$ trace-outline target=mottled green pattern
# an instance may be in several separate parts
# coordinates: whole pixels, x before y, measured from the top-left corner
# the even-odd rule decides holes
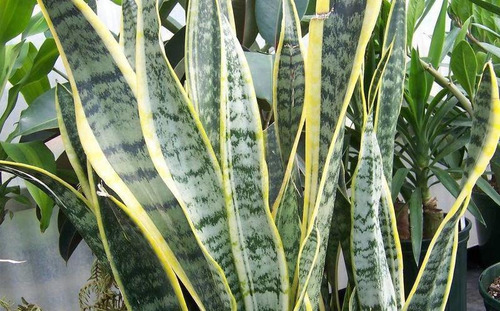
[[[273,206],[274,203],[278,195],[284,176],[284,168],[281,159],[279,147],[276,132],[276,127],[272,125],[264,130],[265,139],[266,155],[266,162],[268,167],[269,185],[269,206]]]
[[[218,7],[216,1],[202,0],[190,1],[187,22],[186,53],[186,77],[188,94],[198,112],[200,119],[213,147],[215,153],[219,156],[220,150],[220,115],[221,87],[221,57],[222,59],[221,48],[220,21],[218,17]]]
[[[142,233],[123,211],[107,198],[101,197],[99,201],[101,218],[103,225],[105,240],[110,251],[108,257],[112,264],[115,279],[121,280],[121,291],[128,304],[130,310],[145,311],[154,311],[177,310],[181,309],[179,302],[159,260]]]
[[[314,267],[318,262],[321,242],[322,238],[317,228],[313,228],[306,237],[307,242],[302,245],[300,251],[298,261],[298,271],[296,272],[298,275],[298,288],[296,302],[297,300],[297,305],[300,305],[302,311],[306,309],[304,298],[307,294],[310,283],[313,270],[311,267]]]
[[[388,50],[392,43],[392,51],[382,78],[377,109],[376,131],[382,157],[384,168],[384,173],[389,185],[391,184],[393,163],[394,143],[397,121],[403,97],[404,82],[406,62],[406,0],[394,0],[392,4],[392,9],[386,31],[386,35],[384,45],[384,51]]]
[[[293,0],[285,0],[283,3],[282,37],[279,44],[276,56],[275,67],[277,74],[275,86],[275,96],[273,102],[273,107],[275,115],[275,125],[277,129],[282,160],[285,168],[286,167],[299,126],[304,100],[305,83],[304,58],[302,54],[299,31],[300,27],[295,9],[295,5]]]
[[[219,264],[227,278],[232,292],[241,300],[237,275],[232,255],[231,244],[228,228],[221,171],[207,141],[202,138],[202,130],[194,115],[194,109],[190,109],[187,99],[175,74],[168,63],[159,44],[160,24],[156,14],[156,0],[136,1],[143,20],[143,29],[138,28],[138,33],[144,36],[144,45],[138,39],[138,50],[143,49],[144,57],[137,57],[138,90],[149,97],[140,98],[139,108],[151,110],[156,138],[160,145],[163,158],[178,192],[177,198],[184,203],[190,219],[194,225],[196,234],[208,251],[209,255]],[[219,295],[221,303],[218,308],[231,308],[231,293],[226,292],[224,275],[214,270],[212,278],[219,287],[210,289]],[[193,0],[191,5],[195,6],[198,1]],[[152,147],[148,141],[148,149]],[[211,19],[217,19],[216,15]],[[143,126],[143,131],[147,131]]]
[[[319,166],[319,176],[322,176],[323,169],[332,140],[335,127],[339,121],[339,117],[353,66],[354,58],[358,46],[358,42],[363,22],[366,0],[344,0],[340,1],[332,1],[333,5],[332,12],[324,21],[322,54],[321,91],[321,115]]]
[[[224,87],[226,94],[222,108],[222,119],[221,156],[226,185],[231,197],[229,214],[231,219],[229,223],[239,278],[246,309],[271,310],[286,310],[288,302],[288,280],[284,252],[271,216],[268,203],[268,179],[260,117],[249,68],[242,50],[227,20],[222,17],[223,42],[226,62],[222,72],[224,81],[229,82]]]
[[[207,309],[217,310],[223,305],[217,289],[220,285],[213,277],[213,267],[207,262],[184,213],[171,193],[158,174],[151,160],[141,132],[136,100],[123,75],[94,29],[72,2],[67,0],[45,0],[44,4],[56,30],[69,64],[68,70],[73,75],[87,120],[101,148],[110,164],[148,213],[170,247]]]
[[[122,0],[122,32],[120,35],[120,42],[123,47],[126,56],[132,68],[135,68],[136,39],[137,8],[135,0]]]
[[[484,134],[488,132],[490,126],[489,121],[491,117],[491,103],[493,94],[491,89],[492,85],[492,78],[496,80],[489,69],[490,63],[485,68],[476,95],[474,99],[472,124],[471,131],[471,135],[468,143],[466,146],[468,155],[465,164],[465,170],[463,179],[464,181],[468,178],[475,166],[484,146],[487,135]],[[496,99],[498,102],[498,97]]]
[[[383,176],[382,159],[373,128],[371,113],[364,127],[362,134],[358,165],[353,178],[352,209],[352,228],[351,239],[353,267],[355,282],[358,293],[360,308],[364,310],[397,310],[395,293],[387,263],[378,215],[382,189],[382,180]]]
[[[62,119],[66,128],[69,140],[73,148],[78,159],[79,164],[82,169],[86,168],[87,162],[87,158],[85,154],[79,138],[76,123],[75,108],[73,98],[71,93],[62,85],[58,85],[56,92],[57,100],[61,111]],[[85,174],[87,169],[84,169]]]
[[[107,259],[99,234],[97,223],[95,216],[83,200],[75,194],[76,190],[69,187],[69,185],[60,183],[60,181],[52,178],[47,173],[41,169],[36,170],[28,168],[27,166],[16,163],[10,163],[5,161],[1,161],[0,166],[0,170],[7,172],[26,180],[33,184],[50,196],[61,209],[73,225],[78,231],[92,251],[96,256],[100,262],[107,266]]]
[[[297,189],[293,186],[291,181],[288,182],[282,201],[278,208],[275,220],[276,225],[283,244],[285,255],[287,260],[288,272],[290,284],[292,284],[297,262],[300,245],[301,226],[298,202],[299,202]]]

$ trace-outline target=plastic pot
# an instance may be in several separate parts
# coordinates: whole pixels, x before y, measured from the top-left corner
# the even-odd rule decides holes
[[[459,232],[458,239],[458,245],[456,261],[453,280],[447,304],[445,310],[450,311],[466,311],[467,309],[466,303],[467,291],[467,242],[469,238],[469,232],[471,228],[471,221],[466,218],[466,227]],[[412,249],[411,241],[402,239],[401,244],[403,256],[405,297],[407,296],[411,290],[418,274],[418,270],[425,256],[431,241],[430,239],[424,239],[422,242],[421,253],[419,261],[419,267],[416,265]]]
[[[500,262],[491,266],[482,272],[479,278],[479,289],[480,293],[483,298],[484,303],[486,310],[490,311],[492,310],[496,310],[500,311],[500,301],[495,299],[488,294],[488,289],[489,285],[493,282],[495,278],[500,276]]]

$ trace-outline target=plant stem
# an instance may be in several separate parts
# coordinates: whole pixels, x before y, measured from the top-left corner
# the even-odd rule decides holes
[[[436,82],[441,86],[450,90],[450,91],[457,99],[469,114],[472,116],[473,112],[471,103],[468,99],[457,87],[453,82],[447,79],[436,70],[431,64],[424,61],[421,58],[420,61],[425,70],[431,74],[435,79]]]

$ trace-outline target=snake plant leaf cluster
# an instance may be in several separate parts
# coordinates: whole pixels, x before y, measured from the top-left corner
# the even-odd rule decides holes
[[[283,0],[281,29],[276,50],[273,79],[274,124],[263,130],[251,74],[245,55],[235,33],[231,0],[190,0],[187,12],[185,69],[186,81],[181,83],[165,55],[160,33],[159,0],[122,0],[122,27],[118,41],[83,0],[38,0],[67,70],[71,88],[60,85],[56,90],[58,119],[65,148],[80,183],[78,190],[42,168],[1,160],[0,169],[21,177],[40,187],[63,209],[102,264],[111,271],[129,310],[440,310],[447,300],[457,242],[457,221],[467,205],[473,184],[484,170],[500,136],[498,90],[491,64],[486,65],[482,80],[469,150],[468,173],[461,193],[433,241],[410,297],[404,298],[401,252],[389,184],[395,125],[402,99],[406,43],[405,1],[392,1],[384,42],[383,56],[366,95],[362,91],[365,51],[378,18],[381,0],[316,0],[316,14],[311,17],[308,46],[303,46],[299,16],[293,0]],[[356,91],[362,100],[363,128],[358,162],[350,191],[344,190],[342,156],[347,109]],[[346,299],[342,306],[336,293],[340,249],[344,254],[349,280]],[[306,139],[304,160],[297,151],[302,137]]]

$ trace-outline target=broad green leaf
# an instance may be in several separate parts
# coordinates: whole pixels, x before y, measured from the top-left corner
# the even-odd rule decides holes
[[[481,29],[491,34],[495,37],[498,38],[500,38],[500,33],[499,35],[498,30],[496,31],[484,25],[476,23],[471,23],[472,26],[476,28]]]
[[[0,3],[0,44],[4,44],[8,41],[14,38],[25,30],[29,23],[36,1],[34,0],[25,0],[21,1],[17,0],[2,0]]]
[[[48,26],[41,12],[39,12],[31,17],[29,24],[27,25],[25,30],[23,31],[22,36],[23,39],[28,37],[31,36],[42,33],[48,30]]]
[[[410,198],[409,204],[410,216],[410,227],[412,248],[414,259],[417,266],[419,265],[419,261],[420,257],[422,243],[423,225],[422,195],[420,188],[417,187],[413,192]]]
[[[231,228],[227,227],[228,219],[226,208],[229,200],[224,191],[221,171],[215,154],[192,105],[175,75],[169,63],[165,63],[165,57],[159,44],[160,38],[159,22],[155,15],[156,0],[136,1],[138,8],[137,47],[136,64],[139,114],[144,137],[151,158],[160,176],[169,188],[192,223],[195,234],[204,246],[207,258],[215,268],[212,277],[219,287],[211,290],[218,293],[220,301],[211,303],[214,308],[217,304],[220,308],[232,308],[236,298],[241,302],[238,285],[237,260],[233,258],[232,241],[238,237],[230,236]],[[191,1],[191,7],[207,8],[211,5],[217,13],[217,3]],[[217,14],[213,14],[210,18],[217,20]],[[199,29],[204,29],[204,24],[198,24]],[[213,33],[219,29],[211,29]],[[235,86],[229,85],[229,89]]]
[[[283,0],[255,0],[255,4],[256,20],[259,31],[261,35],[266,41],[269,44],[273,46],[278,42],[281,25],[281,21],[283,17]],[[297,13],[300,21],[307,8],[309,0],[293,0],[297,9]]]
[[[454,76],[460,84],[466,91],[469,95],[470,99],[474,97],[476,77],[477,65],[475,56],[474,51],[470,45],[467,41],[461,41],[453,50],[450,62],[450,67],[454,74]]]
[[[500,48],[497,46],[484,42],[480,42],[479,45],[483,48],[489,53],[490,53],[496,57],[500,58]]]
[[[0,46],[0,97],[2,96],[6,86],[8,80],[12,70],[14,68],[15,62],[18,57],[19,53],[20,53],[24,43],[22,42],[15,45]]]
[[[408,4],[407,21],[407,45],[408,47],[412,47],[413,37],[413,35],[415,31],[417,22],[424,11],[425,7],[425,0],[409,0]]]
[[[257,98],[264,99],[269,103],[272,103],[273,91],[273,56],[268,54],[264,54],[255,52],[244,52],[245,56],[248,63],[254,84],[255,92]]]
[[[383,175],[382,160],[374,131],[371,115],[368,120],[364,127],[362,134],[358,165],[353,178],[352,207],[351,215],[353,220],[351,241],[352,247],[351,254],[353,262],[354,277],[361,310],[397,310],[396,294],[387,262],[382,234],[378,217],[383,184]]]
[[[453,45],[454,50],[458,44],[463,41],[466,40],[466,36],[467,34],[470,30],[470,26],[472,19],[472,17],[469,17],[464,23],[459,31],[459,32]]]
[[[40,141],[28,143],[11,144],[6,142],[2,142],[1,145],[3,149],[12,160],[18,162],[42,168],[52,173],[55,173],[56,169],[54,156],[50,150]],[[48,228],[54,204],[53,200],[42,191],[32,184],[26,182],[26,186],[31,195],[39,207],[41,212],[40,227],[42,232]]]
[[[404,310],[443,310],[450,290],[458,241],[458,222],[465,212],[474,185],[488,165],[500,138],[500,130],[497,126],[500,122],[500,103],[497,83],[491,62],[486,65],[478,90],[474,110],[473,126],[471,132],[471,137],[468,149],[469,156],[466,161],[465,179],[462,185],[462,189],[455,202],[440,226],[430,244],[415,283],[408,297]]]
[[[75,189],[51,173],[38,167],[17,163],[5,161],[0,161],[0,170],[8,172],[17,176],[35,185],[42,191],[43,191],[53,199],[66,216],[76,228],[101,263],[107,266],[107,261],[103,246],[99,236],[99,232],[96,219],[89,202]]]
[[[120,197],[134,215],[134,223],[148,233],[144,235],[154,247],[155,253],[164,266],[169,264],[199,306],[210,309],[214,306],[221,306],[224,295],[219,289],[225,285],[217,281],[218,272],[194,233],[192,223],[186,217],[183,210],[157,172],[151,159],[140,130],[140,122],[135,95],[136,89],[136,77],[122,49],[88,6],[82,0],[72,1],[48,0],[43,2],[42,10],[49,21],[55,38],[59,41],[67,61],[66,71],[71,78],[78,128],[84,149],[97,173]]]
[[[229,1],[232,5],[235,24],[236,33],[238,38],[244,47],[251,47],[254,43],[259,31],[257,27],[255,5],[256,0],[232,0],[234,1]]]
[[[435,25],[430,44],[428,55],[429,61],[434,68],[438,68],[441,54],[443,47],[445,36],[448,1],[443,0],[441,8]]]
[[[480,0],[468,0],[480,7],[494,14],[499,15],[500,15],[500,6],[496,5],[495,3],[491,1],[491,2]]]
[[[440,59],[440,63],[442,63],[444,59],[450,52],[454,46],[455,43],[458,43],[457,37],[461,31],[462,30],[454,26],[447,34],[444,43],[443,48]]]
[[[118,284],[128,309],[133,310],[157,311],[164,310],[187,310],[181,288],[171,268],[165,269],[157,257],[141,231],[123,210],[118,207],[109,199],[100,197],[97,215],[102,239],[113,273],[114,277]]]
[[[55,41],[53,38],[47,38],[43,43],[33,60],[33,64],[30,70],[29,75],[24,77],[22,81],[26,84],[36,81],[47,75],[52,69],[59,55]]]
[[[258,308],[274,310],[288,309],[289,297],[289,285],[284,250],[271,214],[268,202],[268,179],[266,170],[264,145],[259,111],[249,68],[242,50],[227,20],[222,17],[221,22],[222,51],[226,54],[221,73],[223,84],[224,95],[221,102],[221,157],[224,186],[228,191],[227,196],[233,200],[227,202],[229,227],[232,235],[233,250],[244,303],[246,309]],[[273,287],[268,286],[275,283]]]
[[[67,218],[62,210],[60,208],[58,215],[58,223],[59,239],[58,243],[59,249],[59,253],[66,263],[67,263],[78,246],[83,239],[74,225]]]
[[[17,128],[16,136],[28,135],[40,131],[48,129],[53,129],[58,127],[55,109],[55,88],[52,88],[34,100],[30,106],[21,112]]]
[[[301,42],[301,35],[300,24],[296,10],[292,2],[288,1],[283,1],[283,18],[281,26],[281,34],[279,40],[274,67],[273,79],[276,83],[273,87],[273,109],[278,138],[280,154],[284,168],[287,166],[297,133],[303,111],[305,83],[304,54]]]
[[[419,60],[419,53],[413,49],[411,55],[410,68],[410,72],[408,80],[408,87],[410,95],[413,101],[413,105],[409,103],[410,108],[413,114],[417,116],[424,114],[423,107],[426,100],[426,95],[428,92],[429,83],[422,83],[430,78],[426,73]]]
[[[473,14],[472,9],[472,2],[469,0],[452,0],[450,5],[452,10],[454,14],[458,16],[458,17],[461,21],[465,21]]]

